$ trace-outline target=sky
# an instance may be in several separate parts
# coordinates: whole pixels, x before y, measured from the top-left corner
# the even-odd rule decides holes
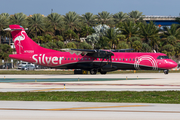
[[[94,14],[98,14],[100,12],[105,11],[109,12],[113,14],[117,13],[121,11],[125,13],[128,13],[134,10],[139,10],[137,11],[143,12],[143,15],[149,15],[170,16],[179,16],[180,10],[180,0],[0,0],[1,4],[0,5],[0,14],[3,13],[9,13],[10,15],[16,13],[22,12],[27,15],[31,15],[37,13],[38,13],[42,14],[46,16],[51,13],[52,8],[54,13],[58,13],[62,15],[64,15],[70,11],[74,11],[79,14],[81,15],[87,13],[85,12],[90,12]]]

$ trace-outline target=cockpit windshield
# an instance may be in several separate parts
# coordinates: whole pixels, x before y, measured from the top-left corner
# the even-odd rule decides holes
[[[169,57],[167,56],[158,56],[157,59],[169,59]]]

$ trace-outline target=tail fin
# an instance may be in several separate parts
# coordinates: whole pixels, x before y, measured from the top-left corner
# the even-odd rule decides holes
[[[29,38],[24,29],[24,28],[19,25],[9,25],[11,32],[14,43],[16,50],[17,54],[22,54],[35,53],[36,49],[37,51],[40,46],[34,42],[34,41]]]
[[[38,53],[51,52],[53,51],[54,53],[54,50],[47,49],[40,46],[36,43],[30,38],[28,36],[25,31],[23,27],[19,25],[9,25],[10,28],[4,29],[9,31],[11,31],[12,36],[14,43],[17,53],[18,54],[27,54]]]

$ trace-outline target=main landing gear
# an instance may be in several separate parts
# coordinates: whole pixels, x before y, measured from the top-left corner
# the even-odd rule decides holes
[[[167,69],[168,70],[164,70],[164,74],[168,74],[169,70]]]
[[[90,72],[90,74],[94,75],[97,74],[97,69],[91,69]]]

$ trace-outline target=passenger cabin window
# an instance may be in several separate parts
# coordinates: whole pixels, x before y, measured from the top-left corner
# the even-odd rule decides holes
[[[131,61],[131,58],[128,60]]]
[[[118,60],[121,61],[121,58]]]
[[[118,60],[116,57],[116,62]]]
[[[87,60],[87,58],[84,59]]]
[[[114,60],[114,59],[115,58],[111,59]]]
[[[70,59],[73,60],[73,58]]]
[[[66,61],[66,58],[65,59]]]
[[[123,60],[124,62],[124,57]]]
[[[73,59],[76,60],[76,58]]]
[[[80,58],[77,59],[80,60]]]
[[[128,61],[128,59],[125,60]]]
[[[134,62],[134,57],[133,60]]]
[[[169,59],[169,57],[167,56],[158,56],[157,59]]]
[[[70,58],[67,59],[70,60]]]

